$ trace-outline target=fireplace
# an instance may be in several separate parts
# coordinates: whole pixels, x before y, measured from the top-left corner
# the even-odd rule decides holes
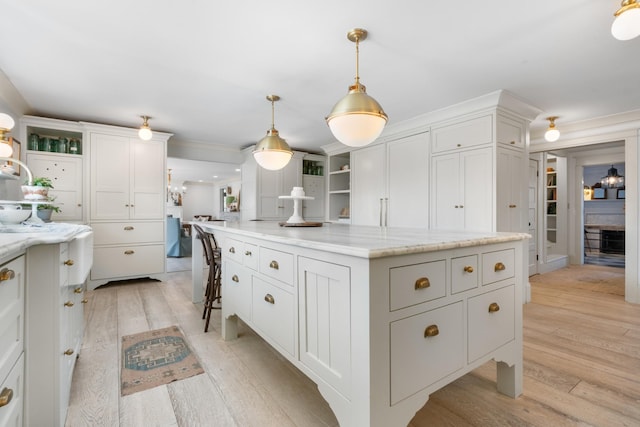
[[[625,254],[625,230],[601,230],[601,245],[600,250],[602,253],[617,254]]]

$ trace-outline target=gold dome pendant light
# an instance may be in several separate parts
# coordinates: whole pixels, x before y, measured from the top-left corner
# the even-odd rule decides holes
[[[272,170],[278,170],[284,168],[289,162],[293,154],[289,146],[284,139],[279,136],[279,132],[274,128],[274,103],[281,98],[276,95],[269,95],[265,98],[270,101],[272,105],[272,119],[271,128],[267,131],[267,135],[259,141],[252,153],[257,163],[265,169]]]
[[[356,28],[348,32],[347,38],[356,44],[356,70],[355,83],[349,87],[349,93],[336,103],[326,120],[334,136],[343,144],[354,147],[359,147],[367,145],[377,139],[385,127],[388,117],[378,102],[366,93],[366,87],[360,83],[359,72],[359,42],[366,39],[368,32],[363,29]]]
[[[614,14],[615,18],[611,28],[612,35],[619,40],[630,40],[640,35],[640,4],[635,0],[624,0],[621,2],[621,6]]]

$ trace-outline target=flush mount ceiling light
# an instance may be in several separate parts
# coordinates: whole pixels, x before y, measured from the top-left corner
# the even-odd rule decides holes
[[[274,128],[274,103],[281,98],[276,95],[269,95],[265,98],[271,102],[272,114],[271,128],[267,131],[267,135],[259,141],[254,150],[253,155],[258,164],[265,169],[272,170],[278,170],[284,168],[289,162],[293,154],[289,146],[284,139],[279,136],[279,132]]]
[[[5,134],[9,132],[15,125],[15,122],[13,118],[7,114],[3,113],[0,113],[0,157],[11,157],[13,154],[13,149],[5,138]]]
[[[601,178],[601,185],[609,188],[613,188],[624,187],[625,183],[624,176],[618,174],[618,170],[612,165],[608,170],[607,175]]]
[[[558,119],[558,116],[552,116],[545,119],[550,122],[548,128],[544,136],[546,141],[550,142],[554,142],[558,140],[560,136],[560,131],[556,128],[555,124],[555,120]]]
[[[151,140],[153,135],[151,130],[148,124],[148,120],[152,117],[144,116],[139,116],[143,119],[143,123],[139,130],[138,134],[140,139],[147,141]]]
[[[620,8],[614,14],[615,18],[611,28],[612,35],[619,40],[630,40],[640,35],[640,4],[638,4],[636,0],[623,0]]]
[[[356,70],[355,83],[349,87],[349,93],[336,103],[326,120],[334,136],[343,144],[354,147],[361,147],[374,141],[381,133],[388,119],[380,104],[366,93],[366,87],[360,83],[359,74],[359,42],[366,39],[368,32],[363,29],[356,28],[347,33],[347,38],[356,44]]]

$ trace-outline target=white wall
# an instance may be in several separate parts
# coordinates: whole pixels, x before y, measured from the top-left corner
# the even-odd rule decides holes
[[[186,193],[182,195],[183,209],[183,218],[185,221],[192,220],[195,215],[211,215],[212,217],[216,217],[218,211],[216,202],[217,198],[215,184],[210,183],[184,182],[183,185],[186,189]]]

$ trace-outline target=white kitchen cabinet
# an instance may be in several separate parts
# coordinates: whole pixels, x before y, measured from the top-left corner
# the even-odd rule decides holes
[[[364,148],[351,153],[353,191],[352,196],[352,224],[367,225],[411,227],[428,227],[428,153],[429,133],[421,133],[393,141]]]
[[[496,213],[496,231],[503,231],[526,232],[528,228],[526,215],[528,211],[528,201],[526,189],[527,188],[526,175],[521,172],[528,169],[527,158],[523,150],[516,150],[505,148],[499,146],[497,152]]]

